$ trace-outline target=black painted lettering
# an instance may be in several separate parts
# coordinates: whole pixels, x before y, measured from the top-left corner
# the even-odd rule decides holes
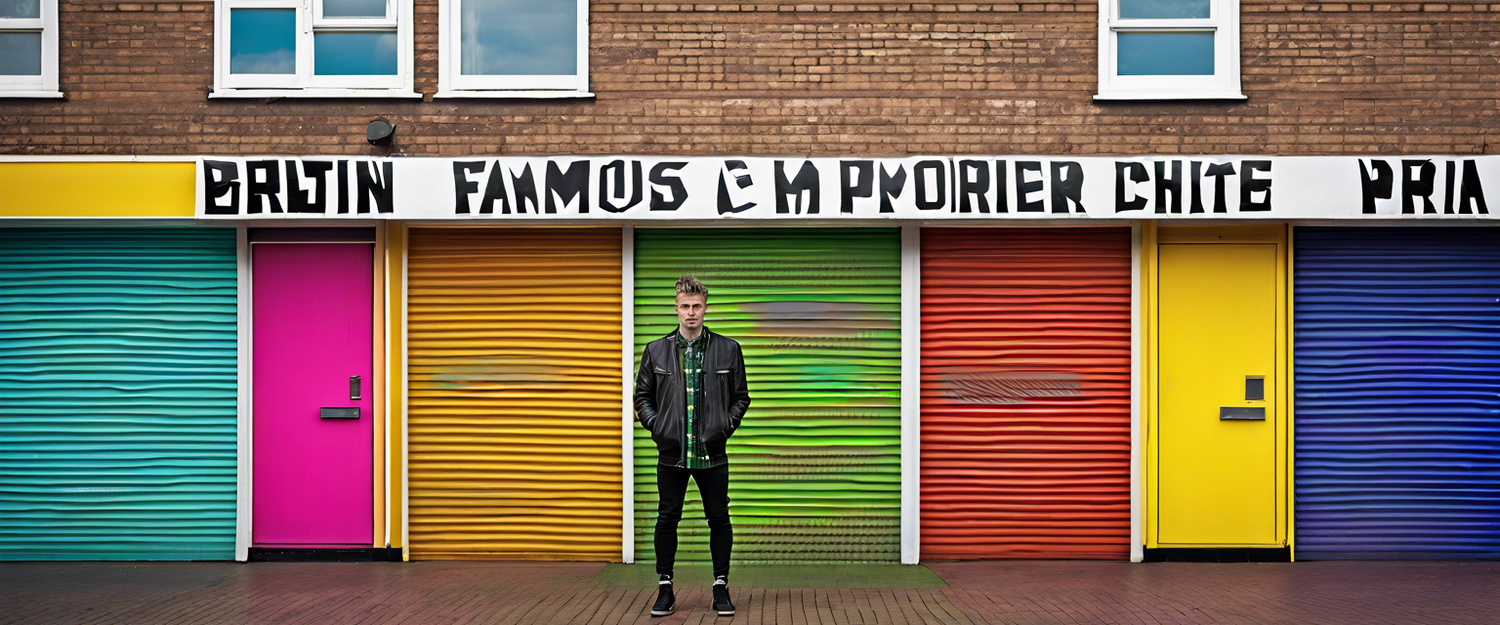
[[[649,179],[652,186],[649,210],[654,211],[675,211],[687,201],[687,190],[680,177],[675,173],[689,164],[680,160],[671,162],[660,162],[653,166],[649,173]],[[669,198],[658,191],[658,187],[667,187],[671,194]]]
[[[948,166],[946,162],[941,160],[922,160],[914,166],[915,198],[915,203],[918,210],[939,210],[946,205],[949,186],[947,180]],[[928,197],[929,186],[936,191],[933,197]]]
[[[1388,200],[1392,198],[1394,187],[1394,176],[1392,167],[1384,160],[1369,160],[1359,159],[1361,179],[1362,203],[1362,214],[1377,214],[1377,200]]]
[[[239,168],[236,162],[207,160],[203,160],[204,191],[204,211],[206,215],[238,215],[240,210],[239,181]],[[227,203],[220,203],[219,199],[227,196]]]
[[[288,213],[324,214],[327,209],[326,202],[327,172],[332,169],[332,164],[325,161],[307,161],[285,160],[286,177],[288,182]],[[303,177],[299,175],[296,166],[299,162],[303,174],[309,177],[314,184],[314,189],[310,192],[302,187]]]
[[[273,213],[284,213],[279,195],[281,191],[281,181],[276,161],[272,160],[246,161],[247,171],[247,191],[248,195],[247,210],[248,214]]]
[[[598,206],[604,211],[617,214],[625,212],[639,203],[643,196],[641,181],[642,165],[639,160],[631,160],[628,172],[626,162],[620,158],[607,163],[601,168],[598,198]],[[616,204],[617,199],[624,203]]]
[[[337,212],[340,214],[348,214],[350,210],[349,199],[348,164],[348,160],[338,160],[336,163],[336,171],[338,184],[336,188],[338,200],[337,205]]]
[[[556,214],[559,203],[566,209],[569,204],[576,201],[578,206],[576,213],[588,214],[589,160],[575,160],[570,162],[566,170],[560,168],[556,161],[549,160],[546,165],[544,177],[545,210],[546,214]]]
[[[1236,173],[1233,163],[1212,163],[1206,169],[1205,176],[1209,177],[1214,179],[1215,198],[1213,212],[1221,214],[1227,213],[1227,196],[1226,177]]]
[[[1431,200],[1431,196],[1435,189],[1436,166],[1430,160],[1420,159],[1406,159],[1401,161],[1403,174],[1402,185],[1402,214],[1415,214],[1415,200],[1419,198],[1422,200],[1424,214],[1436,214],[1436,208]]]
[[[1480,178],[1477,171],[1476,162],[1472,159],[1464,159],[1462,169],[1462,176],[1458,188],[1458,214],[1488,214],[1487,207]]]
[[[1260,172],[1270,174],[1273,162],[1265,160],[1247,160],[1241,162],[1240,199],[1239,212],[1269,212],[1271,208],[1271,187],[1272,181],[1268,178],[1257,178],[1255,173]],[[1257,193],[1264,195],[1257,199]]]
[[[1158,161],[1154,162],[1155,176],[1155,185],[1154,212],[1158,214],[1182,214],[1182,162],[1178,160],[1171,160],[1169,169],[1168,162]],[[1166,200],[1169,194],[1171,198],[1170,206]]]
[[[470,214],[470,208],[469,195],[478,191],[478,183],[469,178],[469,174],[484,172],[485,164],[480,161],[455,161],[452,165],[455,188],[455,214]]]
[[[886,214],[895,212],[892,199],[901,195],[905,186],[907,176],[904,166],[897,164],[895,173],[888,172],[883,163],[880,167],[880,190],[881,198],[880,213]]]
[[[1018,212],[1042,212],[1046,210],[1045,201],[1039,199],[1031,201],[1030,196],[1043,190],[1042,169],[1041,163],[1033,161],[1017,161],[1016,166],[1015,186]]]
[[[1147,199],[1139,196],[1135,193],[1135,186],[1149,180],[1146,168],[1141,162],[1115,162],[1116,179],[1115,190],[1115,213],[1142,210],[1147,206]],[[1128,190],[1130,198],[1125,197]]]
[[[1205,212],[1202,195],[1202,169],[1203,163],[1200,161],[1189,161],[1189,179],[1190,183],[1189,200],[1189,213],[1196,214],[1200,214]]]
[[[991,189],[989,168],[984,160],[962,159],[957,162],[958,194],[958,201],[955,213],[990,213],[990,203],[987,197]]]
[[[742,160],[725,160],[721,170],[718,184],[717,203],[719,215],[741,213],[754,207],[756,202],[747,202],[736,204],[729,188],[728,179],[732,177],[737,188],[746,189],[752,185],[753,181],[748,172],[748,166]]]
[[[499,160],[493,162],[486,179],[485,189],[480,203],[479,214],[493,214],[496,201],[501,205],[501,214],[511,214],[511,202],[505,183],[503,167]]]
[[[853,214],[854,198],[872,198],[874,191],[874,162],[866,160],[855,161],[849,160],[844,160],[839,162],[840,176],[841,203],[840,208],[841,214]]]
[[[1065,161],[1053,161],[1051,165],[1051,212],[1056,213],[1067,213],[1071,212],[1083,214],[1087,212],[1081,201],[1084,175],[1081,165],[1077,162]]]
[[[1445,162],[1444,189],[1444,203],[1442,213],[1449,215],[1454,214],[1454,188],[1456,176],[1456,163],[1450,160]]]
[[[393,163],[388,160],[379,162],[373,161],[363,161],[364,166],[355,165],[358,191],[357,212],[365,215],[370,212],[370,201],[373,197],[376,212],[380,214],[391,214],[394,208],[394,194]]]
[[[531,165],[527,162],[518,173],[511,173],[510,178],[516,214],[523,214],[529,211],[533,214],[541,214],[542,205]]]
[[[786,178],[784,160],[776,160],[773,164],[775,175],[777,214],[803,214],[814,215],[819,214],[820,190],[819,172],[811,160],[804,161],[797,174],[791,179]],[[789,201],[795,197],[795,213]]]

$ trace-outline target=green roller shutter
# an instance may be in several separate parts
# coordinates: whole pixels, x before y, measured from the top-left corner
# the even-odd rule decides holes
[[[740,429],[729,442],[731,513],[735,528],[735,560],[741,562],[894,562],[899,560],[900,454],[900,241],[896,229],[777,229],[637,230],[635,258],[635,349],[638,359],[644,345],[671,332],[677,323],[673,307],[675,281],[683,273],[696,273],[710,289],[707,327],[739,341],[744,348],[752,405]],[[654,561],[652,538],[657,501],[654,445],[643,428],[635,427],[635,531],[638,562]],[[690,485],[680,533],[678,563],[709,562],[707,528],[695,487]]]
[[[41,228],[0,229],[0,560],[229,559],[234,557],[236,506],[237,281],[235,232],[231,228]]]

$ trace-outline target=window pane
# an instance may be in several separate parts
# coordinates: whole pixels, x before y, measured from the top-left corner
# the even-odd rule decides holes
[[[327,18],[384,18],[386,14],[387,0],[323,0],[323,16]]]
[[[1210,17],[1210,0],[1119,0],[1120,6],[1120,17],[1131,19],[1188,19],[1199,18],[1206,19]]]
[[[40,0],[0,0],[0,18],[40,18]]]
[[[314,74],[319,75],[397,75],[397,36],[395,32],[357,32],[353,33],[314,33]]]
[[[0,75],[15,76],[41,76],[41,32],[0,32]]]
[[[461,33],[461,72],[465,75],[571,75],[577,73],[577,25],[578,15],[576,2],[569,0],[462,0]]]
[[[1214,75],[1214,34],[1210,32],[1166,33],[1121,32],[1117,34],[1118,75]]]
[[[295,74],[296,9],[232,9],[230,19],[230,72],[236,74]]]

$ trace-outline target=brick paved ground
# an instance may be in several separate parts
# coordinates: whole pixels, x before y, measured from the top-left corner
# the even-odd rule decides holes
[[[939,563],[930,567],[951,586],[937,589],[735,589],[739,615],[719,620],[708,611],[709,597],[704,588],[682,587],[677,615],[651,620],[646,609],[654,589],[595,585],[600,564],[422,562],[343,564],[259,563],[0,563],[0,623],[137,623],[420,624],[575,623],[596,625],[633,623],[806,624],[944,623],[1282,623],[1357,624],[1500,623],[1500,563],[1373,562],[1244,564],[1045,562],[989,562]]]

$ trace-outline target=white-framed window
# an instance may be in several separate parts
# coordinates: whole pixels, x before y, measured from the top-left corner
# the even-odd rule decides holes
[[[588,0],[441,0],[439,58],[440,80],[438,97],[590,97],[588,86]]]
[[[216,17],[214,97],[421,97],[413,90],[412,0],[215,0]]]
[[[1100,0],[1098,100],[1243,99],[1240,82],[1239,0]]]
[[[58,13],[57,0],[0,0],[0,98],[11,97],[60,98],[58,71]]]

